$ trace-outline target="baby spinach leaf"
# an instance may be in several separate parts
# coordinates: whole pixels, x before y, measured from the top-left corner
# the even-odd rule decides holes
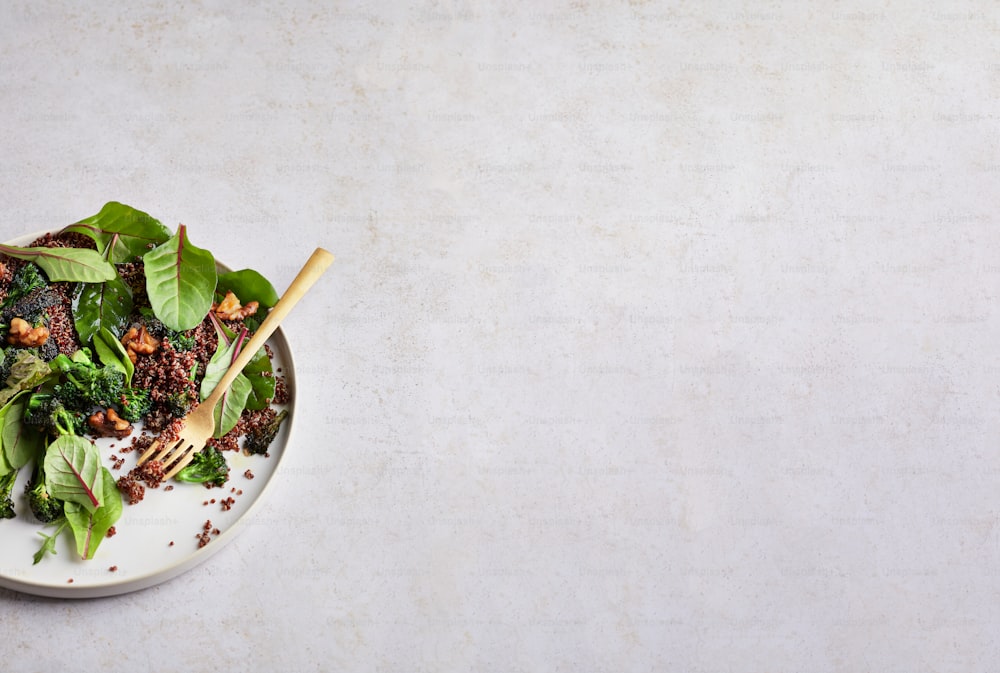
[[[155,315],[170,329],[181,331],[195,327],[204,319],[211,307],[217,280],[217,270],[212,252],[193,246],[187,238],[185,225],[180,225],[176,234],[163,244],[146,254],[143,260],[145,270],[147,293]]]
[[[146,213],[119,202],[110,202],[105,204],[99,213],[67,227],[63,231],[84,234],[94,240],[98,250],[103,252],[110,247],[109,257],[113,263],[121,263],[131,261],[146,254],[150,249],[170,239],[170,231],[157,220]]]
[[[81,505],[89,512],[94,512],[101,504],[104,493],[99,453],[97,447],[85,438],[74,435],[61,435],[51,442],[46,452],[44,460],[44,468],[50,495],[67,503],[73,502]],[[117,492],[117,488],[114,493],[109,495],[113,498]]]
[[[114,278],[103,283],[86,283],[75,300],[73,308],[74,323],[81,342],[88,343],[101,328],[107,328],[116,333],[122,332],[126,321],[133,307],[133,301],[131,289],[117,274]]]
[[[92,513],[76,502],[66,502],[64,508],[66,518],[73,532],[78,554],[85,560],[91,560],[108,531],[119,519],[123,511],[122,499],[114,477],[106,467],[100,470],[106,502]]]
[[[224,296],[227,291],[232,291],[239,299],[244,306],[251,301],[257,301],[262,309],[271,308],[276,304],[279,298],[272,284],[257,271],[250,269],[222,273],[218,278],[217,293]]]
[[[23,422],[24,413],[27,402],[26,396],[19,396],[2,411],[3,416],[2,431],[0,437],[3,447],[3,454],[12,468],[20,468],[29,462],[41,451],[43,444],[43,437],[35,428]]]
[[[94,250],[74,248],[23,247],[0,244],[0,253],[16,258],[36,263],[46,274],[50,281],[65,281],[91,283],[99,283],[118,277],[114,265],[105,260],[101,254]]]
[[[102,364],[118,370],[125,374],[126,385],[130,386],[134,372],[134,365],[129,357],[125,348],[116,336],[108,328],[102,328],[92,337],[96,353]]]

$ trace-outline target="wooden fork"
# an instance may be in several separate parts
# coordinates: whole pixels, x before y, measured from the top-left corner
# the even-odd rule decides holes
[[[239,353],[210,395],[185,417],[178,437],[166,443],[159,438],[138,458],[137,465],[142,465],[149,460],[158,460],[164,468],[164,480],[169,479],[190,463],[193,458],[213,435],[216,427],[214,409],[232,382],[277,328],[279,324],[331,264],[334,258],[332,254],[321,248],[317,248],[292,282],[284,294]]]

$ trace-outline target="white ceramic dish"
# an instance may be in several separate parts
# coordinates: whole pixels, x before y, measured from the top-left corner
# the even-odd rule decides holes
[[[30,477],[30,468],[23,468],[14,489],[17,518],[0,521],[0,587],[31,594],[59,598],[90,598],[122,594],[150,587],[175,577],[205,561],[231,541],[245,525],[267,524],[268,519],[255,517],[255,513],[288,446],[295,415],[292,408],[296,397],[293,359],[287,341],[279,328],[268,342],[274,353],[274,366],[285,379],[289,393],[289,414],[273,444],[269,456],[246,456],[237,452],[226,452],[231,477],[225,487],[208,489],[201,485],[174,483],[173,491],[146,489],[145,500],[135,505],[124,504],[123,515],[116,525],[116,535],[103,541],[93,559],[86,561],[80,559],[69,535],[64,532],[58,542],[55,555],[47,555],[38,565],[33,565],[33,556],[42,542],[39,532],[53,532],[34,521],[23,497],[24,486]],[[124,440],[98,439],[105,465],[118,478],[135,465],[135,452],[123,455],[114,450],[129,445],[131,437]],[[207,521],[220,531],[206,546],[199,548],[197,538]],[[28,245],[44,232],[8,241],[11,245]],[[111,454],[126,460],[120,471],[112,470]],[[229,496],[236,499],[230,510],[224,512],[220,502]],[[244,475],[248,469],[252,471],[253,480]],[[141,424],[136,424],[136,432],[141,431]]]

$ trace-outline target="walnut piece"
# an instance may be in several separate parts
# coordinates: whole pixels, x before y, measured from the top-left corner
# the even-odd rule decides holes
[[[26,347],[35,347],[43,345],[47,340],[49,336],[49,331],[45,326],[41,326],[33,328],[28,322],[18,317],[16,317],[11,320],[8,336],[8,343],[15,346]]]
[[[156,351],[160,344],[159,340],[152,337],[143,325],[138,328],[132,326],[122,338],[121,341],[125,347],[129,358],[134,365],[139,354],[149,355]]]
[[[259,305],[257,301],[252,301],[246,304],[246,306],[241,306],[240,301],[236,295],[231,291],[227,291],[226,295],[221,303],[213,304],[212,309],[218,317],[227,320],[239,321],[256,313]]]
[[[115,437],[120,439],[126,437],[132,433],[133,427],[129,422],[121,418],[113,408],[110,408],[106,411],[99,410],[93,414],[88,419],[88,425],[94,430],[97,435],[105,437]]]

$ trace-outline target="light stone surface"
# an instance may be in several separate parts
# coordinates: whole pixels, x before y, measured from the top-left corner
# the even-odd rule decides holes
[[[283,289],[316,244],[338,255],[320,296],[286,323],[300,373],[296,436],[260,521],[205,565],[149,591],[107,599],[66,603],[0,591],[1,650],[6,671],[180,670],[789,673],[975,673],[995,670],[1000,656],[1000,457],[998,451],[1000,232],[998,228],[1000,8],[992,2],[786,2],[377,3],[237,2],[0,3],[0,238],[75,221],[115,199],[143,208],[224,258],[261,270]]]

